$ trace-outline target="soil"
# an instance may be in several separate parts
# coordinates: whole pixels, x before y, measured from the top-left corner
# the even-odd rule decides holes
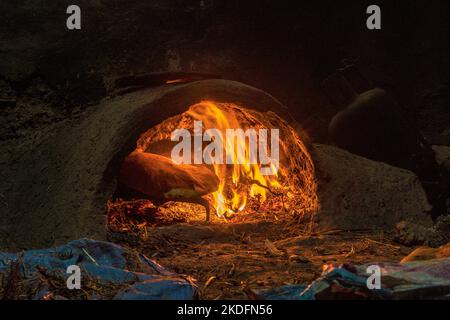
[[[217,218],[210,223],[201,222],[203,215],[196,215],[190,210],[176,210],[176,216],[160,212],[160,219],[149,223],[147,219],[135,220],[128,225],[128,230],[118,231],[118,225],[110,225],[109,240],[135,250],[152,258],[165,267],[177,273],[188,275],[196,279],[201,299],[252,299],[252,289],[272,288],[288,284],[309,283],[321,274],[323,266],[331,263],[338,264],[344,263],[361,264],[380,261],[399,261],[415,249],[395,243],[394,235],[366,230],[319,230],[311,232],[306,222],[300,222],[287,215],[261,214],[242,216],[235,220],[228,221]],[[190,212],[183,215],[179,212]]]

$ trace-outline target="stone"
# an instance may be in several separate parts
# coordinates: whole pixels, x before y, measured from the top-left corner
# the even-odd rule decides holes
[[[418,177],[410,171],[383,163],[367,159],[336,147],[322,144],[314,144],[311,152],[315,163],[316,175],[318,182],[318,195],[320,209],[315,218],[317,223],[323,227],[327,227],[346,229],[373,229],[392,230],[399,221],[403,220],[416,222],[427,228],[432,225],[432,220],[427,213],[431,208]]]
[[[412,222],[402,221],[397,224],[396,227],[397,234],[395,240],[400,243],[408,246],[415,245],[425,245],[433,247],[437,247],[450,241],[450,215],[442,215],[436,219],[434,225],[427,227],[420,224],[420,222]]]

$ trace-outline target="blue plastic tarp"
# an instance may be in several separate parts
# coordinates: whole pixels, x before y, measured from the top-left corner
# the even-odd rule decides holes
[[[101,284],[112,285],[118,290],[112,299],[137,300],[157,300],[161,299],[178,300],[189,300],[197,298],[197,288],[192,278],[171,272],[147,257],[112,243],[87,239],[80,239],[55,248],[25,251],[20,253],[0,253],[0,274],[3,278],[7,278],[13,266],[18,264],[20,272],[20,279],[39,281],[42,270],[49,273],[68,278],[67,268],[72,265],[79,266],[81,271],[81,287],[84,279],[88,278]],[[52,293],[50,288],[44,286],[34,295],[34,299],[42,299]],[[91,299],[103,299],[101,295],[93,294]]]
[[[306,300],[331,299],[450,299],[450,258],[444,258],[422,261],[417,261],[405,263],[373,263],[357,266],[353,266],[348,264],[336,266],[332,265],[327,266],[321,276],[309,284],[299,284],[287,285],[277,288],[254,290],[254,294],[257,298],[269,300]],[[367,281],[371,273],[366,272],[369,266],[378,266],[380,270],[380,289],[368,288]]]

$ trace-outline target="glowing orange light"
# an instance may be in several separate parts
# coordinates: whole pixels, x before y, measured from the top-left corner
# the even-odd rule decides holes
[[[265,176],[261,174],[260,164],[250,162],[250,154],[249,139],[238,137],[232,139],[226,139],[224,146],[224,154],[231,156],[232,164],[221,164],[213,163],[214,170],[220,181],[219,187],[217,191],[213,193],[214,200],[213,205],[218,216],[234,214],[245,209],[248,195],[253,198],[259,196],[259,201],[262,202],[266,201],[268,189],[264,187],[280,187],[277,174]],[[213,128],[219,130],[224,138],[228,129],[240,129],[240,124],[236,116],[232,110],[220,108],[220,106],[210,101],[203,101],[195,105],[191,106],[188,112],[195,120],[202,121],[205,130]],[[236,152],[240,148],[246,152]]]
[[[187,81],[187,79],[175,79],[171,80],[167,80],[165,83],[167,84],[171,84],[182,83]]]

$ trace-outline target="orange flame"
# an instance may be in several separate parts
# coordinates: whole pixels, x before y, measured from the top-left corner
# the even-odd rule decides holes
[[[218,216],[231,215],[236,213],[245,209],[248,200],[248,196],[252,198],[259,197],[259,201],[262,202],[266,201],[268,189],[264,187],[280,187],[277,174],[265,176],[261,174],[260,164],[250,162],[250,153],[249,140],[240,136],[234,136],[233,139],[227,139],[223,142],[227,129],[242,129],[234,111],[222,108],[213,102],[209,101],[203,101],[190,107],[188,114],[198,121],[202,121],[203,126],[205,130],[214,128],[220,131],[224,149],[224,155],[232,158],[232,164],[223,164],[213,163],[214,170],[220,181],[218,190],[212,194],[214,200],[213,205]],[[235,152],[238,150],[245,150],[245,152]],[[272,164],[272,170],[276,171]]]

